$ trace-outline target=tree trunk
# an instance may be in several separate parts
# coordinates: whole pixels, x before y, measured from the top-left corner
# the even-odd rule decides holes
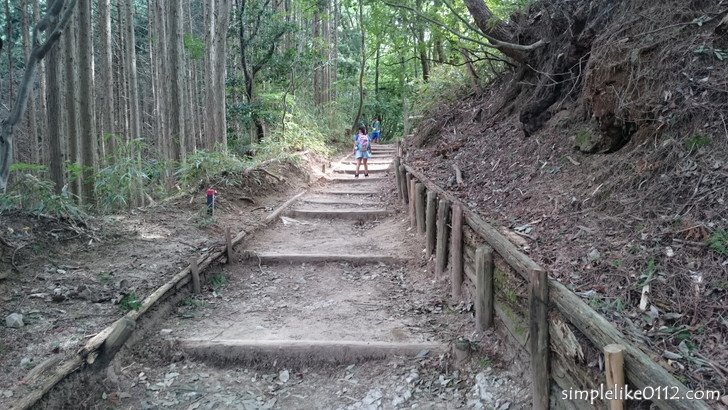
[[[60,194],[65,184],[65,180],[63,164],[64,162],[62,144],[62,139],[65,133],[62,110],[64,106],[63,95],[63,89],[61,85],[63,69],[63,61],[59,47],[54,47],[49,52],[46,67],[48,84],[47,95],[48,118],[47,135],[48,140],[49,168],[50,177],[55,185],[55,193]]]
[[[66,112],[65,119],[67,123],[67,142],[68,140],[67,161],[71,164],[75,166],[80,165],[78,142],[79,137],[78,126],[78,98],[77,94],[78,86],[77,76],[78,58],[77,36],[78,18],[72,18],[71,22],[66,30],[64,43],[65,49],[65,85],[66,89],[65,100]],[[71,191],[74,195],[79,195],[80,191],[80,185],[79,176],[74,171],[68,177]]]
[[[167,33],[164,15],[165,10],[162,0],[155,0],[155,36],[157,39],[154,43],[154,48],[156,56],[154,61],[155,67],[156,90],[155,103],[157,111],[156,121],[158,130],[157,141],[158,149],[164,159],[169,160],[171,156],[169,137],[169,105],[168,98],[169,92],[167,68]]]
[[[465,4],[478,27],[482,32],[496,40],[506,42],[510,42],[512,35],[505,23],[495,18],[491,11],[483,0],[464,0]],[[511,48],[503,47],[496,47],[505,55],[519,62],[524,61],[524,56],[522,52]]]
[[[110,135],[114,133],[113,115],[114,111],[113,64],[112,41],[110,0],[99,0],[98,5],[99,18],[100,50],[100,76],[101,84],[99,90],[101,133],[101,152],[103,156],[114,152],[114,139],[110,138],[106,143],[106,135]],[[105,163],[106,157],[101,162]]]
[[[49,163],[49,159],[48,132],[49,134],[48,124],[47,101],[46,102],[47,89],[46,85],[47,83],[46,64],[42,59],[39,65],[39,70],[38,74],[39,80],[39,107],[40,125],[36,124],[38,128],[40,137],[40,163]],[[33,11],[34,21],[36,22],[40,21],[40,10],[39,1],[33,1]]]
[[[312,39],[314,47],[313,72],[313,87],[314,105],[319,110],[322,102],[321,91],[321,65],[320,50],[322,41],[321,38],[321,15],[318,2],[312,17]]]
[[[204,2],[205,8],[205,21],[207,29],[205,33],[206,54],[204,59],[205,63],[205,141],[204,148],[211,151],[217,137],[218,127],[215,103],[216,99],[215,91],[217,87],[217,77],[214,72],[215,70],[215,59],[217,55],[216,47],[217,43],[215,36],[216,30],[216,10],[217,0],[207,0]]]
[[[331,60],[332,60],[331,78],[330,97],[330,101],[336,102],[337,96],[338,63],[338,29],[340,21],[340,9],[339,0],[333,0],[333,9],[334,19],[333,30],[332,49],[333,51]]]
[[[92,25],[91,10],[91,0],[78,0],[79,23],[78,27],[79,37],[78,41],[79,55],[79,127],[81,162],[83,167],[82,178],[82,193],[83,201],[87,204],[94,204],[94,177],[97,164],[97,146],[95,122],[95,115],[93,91],[94,89]]]
[[[169,29],[168,38],[169,42],[166,44],[170,47],[169,66],[171,80],[170,95],[170,111],[172,158],[179,162],[184,162],[186,155],[186,139],[184,123],[185,123],[185,101],[184,86],[185,80],[184,76],[185,70],[185,66],[183,44],[183,31],[181,5],[179,2],[169,1],[168,6]]]
[[[134,5],[133,0],[125,0],[123,5],[124,7],[124,14],[126,54],[125,58],[128,89],[129,91],[129,104],[130,115],[129,140],[135,140],[141,138],[141,117],[136,58],[136,39],[134,25]],[[140,174],[142,165],[141,160],[141,152],[135,143],[131,145],[136,148],[130,154],[135,156],[138,178],[129,184],[134,184],[134,197],[132,203],[137,206],[144,206],[143,183]]]
[[[230,19],[230,5],[227,0],[218,0],[219,2],[216,8],[219,14],[217,24],[217,29],[215,34],[218,44],[216,48],[216,65],[215,74],[217,78],[217,88],[215,89],[217,110],[216,114],[218,117],[216,122],[217,128],[216,140],[220,145],[222,150],[227,150],[227,133],[226,110],[226,89],[227,67],[226,63],[227,49],[227,35]]]
[[[35,90],[32,88],[29,94],[28,121],[28,129],[31,140],[31,148],[32,152],[31,159],[33,163],[41,163],[41,151],[39,142],[39,138],[37,122],[37,115],[35,99]],[[22,0],[21,4],[22,18],[22,37],[25,62],[30,59],[30,37],[28,15],[28,0]]]
[[[361,55],[359,79],[358,81],[359,85],[359,103],[357,112],[352,127],[352,132],[354,132],[358,127],[362,112],[364,99],[364,87],[363,83],[364,77],[366,60],[365,45],[365,31],[363,15],[363,0],[359,0],[358,4],[359,12],[360,39]]]
[[[5,0],[6,30],[6,46],[8,57],[8,95],[11,102],[14,98],[14,94],[13,63],[13,54],[14,44],[13,37],[12,16],[11,14],[9,0]]]

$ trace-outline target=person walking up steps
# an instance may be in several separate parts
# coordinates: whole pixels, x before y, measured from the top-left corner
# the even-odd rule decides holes
[[[372,143],[377,143],[380,141],[381,131],[381,116],[375,116],[373,121],[372,124]]]
[[[368,177],[368,168],[367,161],[371,156],[371,146],[370,141],[364,126],[359,127],[359,133],[355,137],[354,153],[357,160],[355,175],[355,179],[359,177],[359,170],[362,162],[364,166],[365,177]]]

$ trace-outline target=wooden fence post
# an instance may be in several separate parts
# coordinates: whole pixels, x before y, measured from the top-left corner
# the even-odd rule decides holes
[[[533,409],[540,410],[547,410],[549,406],[550,387],[549,356],[550,347],[549,342],[548,315],[548,283],[546,271],[540,269],[531,269],[529,277],[529,306],[529,340],[530,346],[533,392],[532,399]]]
[[[409,182],[411,178],[410,173],[407,172],[404,165],[400,165],[400,172],[402,176],[401,180],[403,196],[402,201],[403,205],[407,205],[409,201],[409,197],[408,193],[409,187]]]
[[[201,285],[200,281],[199,270],[196,255],[191,259],[190,266],[190,270],[192,278],[193,290],[195,294],[201,294]]]
[[[404,195],[402,189],[402,167],[400,167],[400,158],[396,156],[393,162],[393,163],[396,179],[397,188],[398,192],[398,196],[400,200],[404,200]]]
[[[463,217],[463,211],[461,205],[457,204],[452,206],[451,229],[452,229],[450,250],[451,254],[451,275],[452,299],[459,299],[461,296],[461,288],[463,280],[463,227],[462,223]]]
[[[488,246],[481,246],[476,250],[475,259],[475,266],[477,279],[476,286],[476,330],[482,331],[492,326],[494,317],[494,300],[495,296],[494,287],[494,272],[493,249]]]
[[[410,224],[413,229],[417,229],[416,205],[416,186],[417,182],[413,179],[410,179],[409,184],[409,208]]]
[[[426,189],[423,183],[417,181],[416,186],[416,194],[415,201],[416,215],[418,231],[421,234],[425,234],[425,209]]]
[[[230,229],[228,226],[225,231],[226,253],[227,259],[227,263],[230,264],[233,262],[233,247],[231,237]]]
[[[435,273],[437,277],[441,277],[444,273],[447,265],[448,257],[448,248],[449,231],[448,218],[450,211],[450,201],[445,199],[440,199],[438,207],[437,233],[436,246],[436,260]]]
[[[613,391],[614,397],[610,402],[610,410],[624,410],[624,401],[623,399],[625,383],[624,362],[624,353],[625,347],[618,344],[609,344],[604,347],[604,355],[607,389]]]
[[[433,191],[427,191],[426,206],[426,254],[429,259],[435,250],[436,244],[436,223],[437,201],[437,194]]]

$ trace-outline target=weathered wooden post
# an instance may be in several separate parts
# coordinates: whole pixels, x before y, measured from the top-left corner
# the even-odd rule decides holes
[[[411,176],[406,170],[405,165],[400,165],[400,172],[402,176],[401,180],[403,196],[402,201],[403,205],[407,205],[409,201],[409,197],[408,193],[409,187],[409,183]]]
[[[438,207],[437,233],[436,246],[436,260],[435,273],[437,277],[441,277],[444,273],[447,265],[448,255],[448,248],[449,230],[448,219],[450,211],[450,201],[445,199],[440,199]]]
[[[614,397],[610,402],[610,410],[624,410],[624,402],[623,398],[625,385],[624,360],[624,354],[625,346],[617,344],[609,344],[604,347],[604,356],[607,388],[613,392]]]
[[[400,158],[396,156],[393,162],[393,163],[396,179],[396,183],[398,192],[398,196],[400,200],[404,201],[404,195],[402,189],[402,167],[400,167]]]
[[[416,187],[417,181],[411,178],[409,184],[409,210],[410,222],[412,229],[417,229],[416,204]]]
[[[452,295],[453,299],[459,299],[461,295],[461,289],[463,278],[463,227],[462,223],[463,217],[463,212],[461,204],[455,204],[452,208],[451,227],[452,228],[450,249],[451,257],[451,281]]]
[[[426,229],[426,254],[428,258],[432,256],[436,246],[436,223],[437,201],[437,194],[433,191],[428,191],[426,199],[426,223],[425,221]]]
[[[231,237],[230,229],[228,226],[225,231],[226,250],[227,262],[230,265],[233,261],[233,249]]]
[[[201,285],[200,281],[199,270],[196,255],[191,260],[190,265],[190,269],[192,280],[193,287],[193,291],[196,295],[201,293]]]
[[[426,189],[423,183],[417,181],[416,186],[416,192],[415,203],[416,213],[418,232],[421,234],[425,234],[425,209]]]
[[[476,281],[476,330],[482,331],[493,326],[494,310],[494,270],[493,251],[491,247],[487,246],[481,246],[476,250],[475,259]]]
[[[532,404],[534,410],[547,410],[549,406],[550,383],[549,362],[549,351],[548,306],[548,282],[546,272],[541,269],[531,269],[529,273],[529,302],[530,306],[529,313],[529,341],[530,347],[533,391]]]

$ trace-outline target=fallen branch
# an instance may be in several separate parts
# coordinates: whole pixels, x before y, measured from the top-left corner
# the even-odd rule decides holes
[[[464,184],[461,170],[459,168],[456,164],[453,164],[453,168],[455,173],[456,181],[458,186],[462,186]]]

